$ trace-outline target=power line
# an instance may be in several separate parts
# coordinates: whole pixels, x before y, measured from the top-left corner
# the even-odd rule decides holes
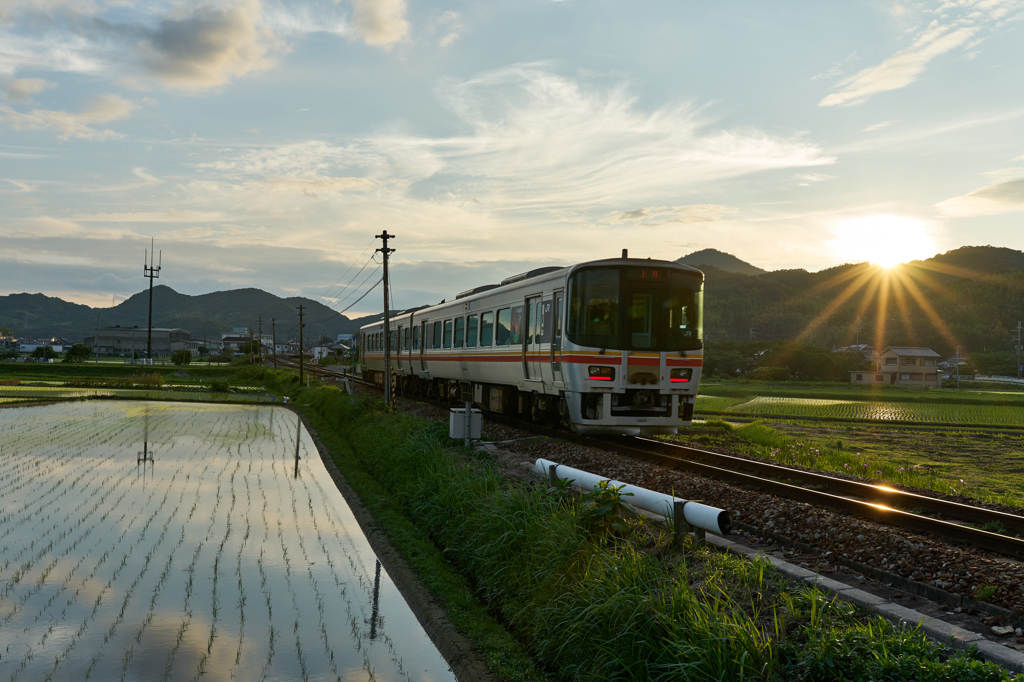
[[[351,285],[366,268],[371,262],[376,262],[373,257],[373,254],[363,265],[360,270],[342,287],[348,289]],[[328,303],[328,307],[333,307],[334,305],[338,305],[341,303],[336,301],[334,304]],[[321,296],[322,300],[327,300],[325,299]],[[345,299],[342,299],[343,302]]]
[[[371,241],[364,249],[356,260],[354,260],[347,270],[340,276],[335,283],[330,286],[319,297],[324,300],[327,294],[327,293],[337,285],[352,269],[359,260],[374,243],[372,239]]]
[[[340,311],[337,311],[332,315],[324,319],[313,322],[312,324],[320,324],[343,314],[359,303],[361,301],[379,285],[383,282],[383,277],[376,281],[370,289],[366,290],[359,298],[344,309]]]
[[[377,272],[379,268],[371,272],[357,287],[353,288],[349,295],[339,301],[336,305],[343,303],[352,295],[359,291]],[[341,315],[352,307],[356,303],[353,303],[341,311],[335,311],[332,315],[313,323],[318,324],[333,319],[336,317]],[[362,295],[356,302],[363,299]]]

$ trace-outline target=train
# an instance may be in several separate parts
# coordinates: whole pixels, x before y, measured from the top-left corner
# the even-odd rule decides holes
[[[542,267],[457,294],[453,301],[403,311],[389,316],[389,338],[385,338],[383,320],[362,326],[358,335],[362,378],[382,386],[386,380],[385,349],[390,348],[391,382],[397,392],[450,401],[471,400],[481,410],[521,416],[543,425],[560,426],[581,434],[626,435],[672,434],[691,423],[703,365],[703,272],[687,265],[659,260],[630,258],[625,250],[621,257],[580,263],[565,267]]]

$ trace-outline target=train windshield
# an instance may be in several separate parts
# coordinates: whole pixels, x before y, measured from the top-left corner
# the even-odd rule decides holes
[[[567,312],[567,332],[570,339],[578,345],[610,349],[664,351],[697,350],[702,348],[702,278],[696,274],[664,267],[618,266],[585,269],[574,272],[569,285],[569,308]]]

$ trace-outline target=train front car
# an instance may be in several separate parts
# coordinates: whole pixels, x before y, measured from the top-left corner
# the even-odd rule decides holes
[[[704,274],[691,267],[663,261],[618,259],[582,264],[571,269],[567,278],[565,341],[560,352],[569,420],[581,434],[653,435],[674,433],[691,422],[703,361],[702,316]]]

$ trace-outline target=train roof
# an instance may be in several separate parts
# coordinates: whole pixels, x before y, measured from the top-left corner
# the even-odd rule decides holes
[[[461,292],[451,301],[443,301],[433,306],[427,305],[392,313],[391,320],[424,309],[444,305],[458,301],[465,303],[469,299],[491,292],[497,289],[544,276],[562,272],[574,271],[583,267],[590,267],[602,265],[631,265],[642,264],[663,267],[667,266],[699,275],[703,281],[704,273],[695,267],[675,262],[651,259],[625,258],[615,258],[589,261],[569,266],[546,266],[508,277],[502,280],[500,284],[486,284]],[[376,325],[383,325],[383,319],[360,327],[362,329]]]

